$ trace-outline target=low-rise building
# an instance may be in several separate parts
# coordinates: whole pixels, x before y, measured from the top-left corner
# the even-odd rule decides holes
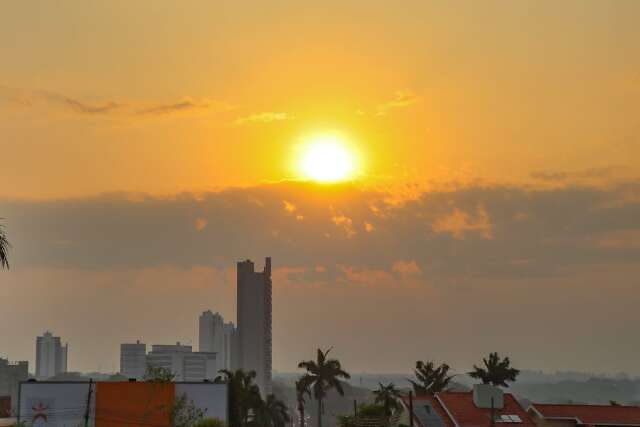
[[[147,354],[146,361],[148,366],[153,367],[160,367],[171,371],[175,376],[175,381],[202,381],[206,379],[213,380],[218,374],[218,368],[216,352],[192,352],[192,346],[181,345],[179,342],[175,345],[152,345],[152,351]]]
[[[15,413],[17,407],[19,388],[19,382],[28,380],[28,362],[26,361],[11,363],[6,359],[0,358],[0,397],[4,397],[9,398],[3,400],[3,405],[9,407],[10,412]]]
[[[539,427],[640,427],[640,407],[634,406],[612,405],[570,404],[540,404],[534,403],[529,406],[528,412]]]
[[[22,382],[20,386],[19,421],[29,425],[76,426],[87,425],[94,427],[148,426],[171,427],[171,418],[176,399],[184,397],[208,418],[217,418],[227,423],[228,396],[226,385],[207,382],[191,383],[165,383],[161,384],[142,382],[37,382]]]

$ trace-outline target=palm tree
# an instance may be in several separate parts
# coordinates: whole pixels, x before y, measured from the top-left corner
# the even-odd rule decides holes
[[[269,394],[264,402],[261,398],[260,402],[256,408],[254,408],[254,417],[249,424],[250,426],[263,427],[285,427],[286,424],[291,421],[286,405],[272,394]]]
[[[297,408],[300,418],[300,427],[305,427],[305,407],[306,401],[305,396],[311,397],[311,391],[309,387],[310,382],[309,378],[305,375],[304,375],[295,382]]]
[[[397,390],[394,384],[390,383],[386,385],[379,383],[379,388],[373,391],[375,398],[375,403],[380,404],[384,407],[385,415],[389,418],[393,412],[400,410],[401,406],[399,402],[400,394],[399,390]]]
[[[0,223],[0,269],[9,269],[8,256],[8,252],[11,245],[10,244],[7,238],[4,230],[4,226]]]
[[[415,370],[414,371],[417,381],[409,380],[413,386],[414,392],[418,395],[423,395],[436,393],[445,390],[454,376],[449,374],[450,366],[444,363],[437,367],[435,365],[433,361],[427,361],[426,363],[422,361],[417,361]]]
[[[214,379],[214,383],[220,383],[227,384],[229,393],[229,422],[232,427],[240,427],[248,425],[251,410],[255,413],[262,402],[259,389],[257,385],[252,382],[256,376],[255,371],[246,372],[240,369],[233,371],[225,369],[218,371],[222,374]]]
[[[323,399],[327,396],[327,391],[333,388],[342,396],[344,396],[344,391],[340,379],[349,379],[350,375],[342,369],[341,364],[337,359],[327,359],[327,355],[331,350],[331,348],[324,352],[320,349],[317,350],[317,359],[299,362],[298,368],[306,369],[307,372],[305,376],[309,386],[312,389],[314,398],[318,401],[318,427],[322,427],[322,407]]]
[[[509,357],[501,359],[497,352],[494,352],[489,354],[489,358],[483,358],[484,368],[474,365],[473,371],[469,372],[469,376],[476,379],[480,379],[485,384],[491,384],[495,386],[499,386],[508,387],[507,381],[514,382],[521,371],[510,367],[510,361]]]

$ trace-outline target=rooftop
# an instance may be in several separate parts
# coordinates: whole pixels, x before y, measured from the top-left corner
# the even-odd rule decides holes
[[[534,411],[545,418],[568,419],[575,419],[578,424],[593,424],[600,425],[607,424],[640,426],[640,407],[630,406],[604,405],[574,404],[536,404],[530,406]]]
[[[414,397],[414,411],[417,421],[421,427],[492,427],[491,409],[477,407],[473,400],[473,392],[441,392],[434,395]],[[535,423],[511,393],[504,393],[504,407],[500,409],[495,409],[495,427],[536,427]],[[408,398],[404,397],[404,402],[408,407]]]

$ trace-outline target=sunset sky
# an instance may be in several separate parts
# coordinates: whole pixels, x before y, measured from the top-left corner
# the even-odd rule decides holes
[[[639,375],[640,229],[640,1],[423,1],[276,0],[267,2],[211,1],[14,1],[0,4],[0,213],[13,246],[10,271],[0,271],[0,324],[0,356],[35,361],[35,336],[50,328],[69,342],[70,370],[118,370],[119,343],[139,339],[148,343],[197,342],[197,315],[209,308],[235,321],[235,261],[274,257],[274,369],[288,372],[318,347],[332,347],[350,372],[406,372],[418,358],[446,361],[461,373],[491,350],[507,353],[518,367],[547,370],[624,371]],[[345,173],[332,183],[314,183],[314,167],[327,170],[312,148],[319,141],[345,154]]]

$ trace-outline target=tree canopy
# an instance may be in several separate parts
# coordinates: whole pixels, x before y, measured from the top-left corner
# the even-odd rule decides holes
[[[488,359],[483,357],[484,367],[479,367],[474,364],[473,371],[469,372],[470,377],[481,380],[485,384],[490,384],[497,386],[509,387],[506,381],[515,382],[520,372],[519,370],[511,367],[509,357],[501,358],[496,351],[489,355]]]

